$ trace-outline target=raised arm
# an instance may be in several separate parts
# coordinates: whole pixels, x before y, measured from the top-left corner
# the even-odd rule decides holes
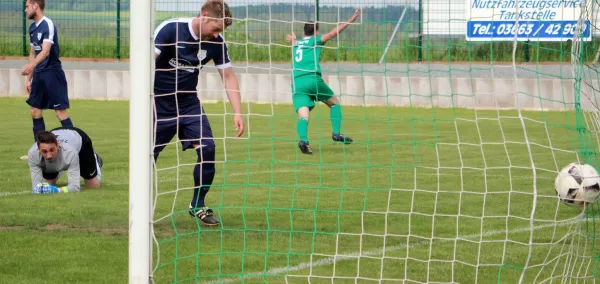
[[[297,40],[295,33],[292,32],[291,36],[290,34],[287,34],[286,36],[286,40],[293,46],[294,46]]]
[[[325,43],[330,40],[334,38],[345,29],[349,26],[349,24],[355,21],[360,15],[359,9],[356,9],[354,14],[348,19],[346,23],[342,23],[340,24],[329,32],[321,37],[321,42]]]

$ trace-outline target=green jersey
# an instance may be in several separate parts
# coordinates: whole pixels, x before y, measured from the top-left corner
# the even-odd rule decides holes
[[[321,76],[320,59],[322,48],[324,44],[321,40],[321,35],[305,37],[297,41],[293,49],[294,54],[292,67],[293,69],[293,79],[308,74],[313,74]]]

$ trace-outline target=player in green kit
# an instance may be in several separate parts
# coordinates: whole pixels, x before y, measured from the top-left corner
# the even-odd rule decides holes
[[[346,144],[352,143],[352,139],[341,134],[340,131],[342,116],[341,106],[338,99],[335,97],[333,92],[324,81],[321,76],[320,57],[323,45],[328,41],[334,38],[358,18],[360,14],[357,8],[355,12],[346,23],[342,23],[324,35],[320,35],[318,29],[318,23],[306,23],[304,27],[304,37],[297,40],[295,34],[287,35],[287,39],[293,46],[293,70],[292,89],[294,110],[298,113],[299,119],[297,123],[297,131],[300,139],[298,146],[303,154],[312,154],[307,136],[310,111],[315,107],[315,101],[321,101],[330,107],[330,117],[332,124],[332,140],[336,142],[342,142]]]

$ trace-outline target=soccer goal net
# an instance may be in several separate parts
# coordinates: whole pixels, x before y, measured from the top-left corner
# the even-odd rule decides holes
[[[215,147],[214,162],[199,161],[196,149],[182,150],[181,128],[151,167],[151,176],[139,178],[146,167],[132,171],[131,222],[130,264],[135,274],[146,267],[155,283],[449,283],[543,283],[570,281],[594,281],[600,276],[597,234],[598,206],[594,203],[579,207],[567,205],[557,197],[554,183],[558,172],[572,161],[596,166],[600,127],[598,113],[599,76],[598,69],[598,1],[472,0],[297,0],[291,1],[229,0],[233,23],[222,33],[241,91],[245,133],[237,139],[233,111],[218,69],[212,61],[200,71],[197,92],[212,130]],[[318,20],[321,36],[347,20],[358,7],[361,16],[338,36],[324,44],[320,58],[323,79],[339,99],[342,110],[341,133],[355,140],[351,145],[332,142],[331,108],[318,101],[310,113],[308,135],[313,155],[304,155],[298,147],[298,117],[292,104],[292,47],[285,37],[293,32],[301,39],[305,22]],[[146,33],[135,35],[134,22],[152,19],[152,31],[167,19],[197,16],[203,1],[155,0],[152,16],[138,16],[143,10],[131,12],[132,72],[151,75],[132,75],[132,96],[152,90],[151,85],[136,90],[135,85],[150,83],[138,76],[153,77],[153,48],[148,45],[146,21],[136,25]],[[194,175],[198,164],[213,163],[216,172],[203,206],[212,209],[220,223],[212,227],[189,215],[195,184]],[[132,170],[136,159],[147,160],[152,150],[147,148],[148,136],[136,128],[132,141]],[[173,67],[158,72],[193,72],[178,55],[190,43],[183,39],[177,43]],[[132,124],[143,123],[147,112],[140,97],[132,97]],[[206,56],[202,36],[198,57]],[[189,114],[179,112],[174,121],[180,121]],[[147,237],[148,243],[135,241]]]

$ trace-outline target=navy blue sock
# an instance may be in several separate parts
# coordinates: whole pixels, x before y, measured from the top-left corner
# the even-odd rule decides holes
[[[33,122],[33,129],[34,141],[38,142],[37,141],[37,133],[39,133],[41,131],[45,131],[45,123],[43,117],[39,117],[41,118],[32,118]]]
[[[193,172],[194,178],[194,184],[195,188],[191,203],[192,208],[198,208],[205,207],[205,198],[212,184],[215,174],[215,145],[207,145],[207,146],[196,149],[198,157],[196,165]]]
[[[60,121],[62,126],[65,127],[73,127],[73,124],[70,118],[71,117],[69,117],[65,119]]]

